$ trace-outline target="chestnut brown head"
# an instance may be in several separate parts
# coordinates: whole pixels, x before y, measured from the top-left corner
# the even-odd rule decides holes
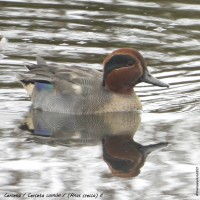
[[[103,85],[112,91],[118,93],[129,94],[133,92],[133,87],[137,84],[141,82],[145,82],[148,83],[162,87],[169,87],[169,85],[165,83],[160,81],[152,76],[147,69],[145,61],[143,57],[137,50],[130,48],[123,48],[115,51],[106,57],[103,63],[104,66]]]

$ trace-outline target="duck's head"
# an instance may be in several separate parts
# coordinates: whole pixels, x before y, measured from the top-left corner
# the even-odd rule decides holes
[[[103,85],[104,86],[114,92],[118,93],[127,94],[131,94],[133,91],[133,87],[137,84],[141,82],[144,82],[152,84],[157,86],[164,87],[169,87],[169,85],[159,80],[151,75],[147,68],[145,61],[143,57],[137,50],[130,48],[123,48],[115,51],[106,57],[103,63],[104,66]]]

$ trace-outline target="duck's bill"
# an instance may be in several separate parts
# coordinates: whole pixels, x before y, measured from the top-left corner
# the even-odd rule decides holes
[[[170,143],[164,142],[160,142],[162,143],[148,145],[146,146],[142,146],[140,150],[143,154],[146,158],[150,153],[152,153],[154,151],[159,150],[159,149],[167,147],[169,144]]]
[[[156,86],[165,87],[169,87],[169,84],[163,82],[152,76],[148,70],[145,70],[141,78],[140,77],[140,82],[143,82],[151,84]]]

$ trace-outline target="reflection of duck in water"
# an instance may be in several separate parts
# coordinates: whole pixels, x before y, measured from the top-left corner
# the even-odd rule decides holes
[[[98,145],[102,140],[103,148],[103,158],[110,168],[113,175],[120,177],[133,177],[138,175],[141,167],[142,167],[148,154],[154,150],[164,147],[168,143],[162,143],[145,146],[140,145],[132,139],[140,124],[140,113],[136,112],[120,113],[116,114],[112,113],[99,115],[69,115],[38,111],[33,109],[26,117],[21,127],[23,129],[28,130],[32,133],[29,139],[38,143],[43,143],[51,145],[78,146]]]
[[[105,161],[108,165],[113,175],[119,177],[133,177],[137,176],[140,172],[140,168],[144,165],[146,158],[150,152],[151,153],[153,151],[164,147],[167,146],[167,143],[160,143],[151,145],[143,146],[140,144],[135,142],[132,137],[128,134],[124,134],[122,135],[105,137],[103,140],[103,157]]]
[[[143,57],[139,52],[134,49],[128,48],[123,48],[115,51],[106,57],[103,63],[104,67],[103,73],[97,70],[79,67],[73,67],[49,65],[41,58],[37,58],[37,64],[33,65],[27,65],[29,72],[17,76],[29,94],[33,103],[33,107],[45,111],[69,114],[91,114],[129,111],[140,110],[142,107],[139,99],[134,91],[134,88],[138,83],[143,82],[149,83],[161,87],[167,87],[169,85],[153,77],[148,70]]]
[[[98,115],[69,115],[57,113],[49,112],[45,112],[32,109],[26,116],[22,125],[21,126],[22,129],[29,130],[32,134],[31,136],[33,140],[37,140],[37,142],[41,143],[45,142],[49,142],[56,145],[64,145],[68,146],[73,145],[93,145],[98,144],[105,135],[119,135],[122,133],[128,133],[133,136],[138,128],[140,123],[140,113],[137,112],[119,113],[118,114],[110,113]]]

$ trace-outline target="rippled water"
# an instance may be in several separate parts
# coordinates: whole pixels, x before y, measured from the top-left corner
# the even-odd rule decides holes
[[[200,117],[200,54],[200,18],[200,5],[198,0],[153,1],[147,0],[137,1],[119,0],[65,1],[47,0],[40,3],[35,0],[8,0],[0,2],[0,36],[8,38],[9,42],[5,48],[0,50],[0,120],[0,199],[4,198],[4,193],[26,193],[39,194],[58,193],[62,194],[72,192],[79,194],[90,193],[104,194],[97,199],[171,199],[196,199],[196,167],[200,165],[199,153],[200,147],[199,125]],[[170,89],[165,89],[143,84],[136,87],[137,93],[140,97],[144,106],[144,111],[140,116],[127,118],[131,116],[88,119],[67,118],[59,116],[44,116],[40,113],[29,113],[30,102],[24,90],[15,78],[15,72],[22,72],[26,70],[23,66],[25,62],[33,62],[36,55],[41,55],[50,63],[73,65],[98,69],[102,68],[102,62],[105,56],[112,51],[122,47],[133,47],[139,50],[145,57],[151,72],[157,77],[170,84]],[[120,150],[121,141],[127,141],[127,138],[119,138],[117,132],[122,127],[131,128],[120,131],[130,132],[128,140],[134,144],[134,153],[129,154],[135,163],[139,158],[144,159],[138,176],[121,178],[114,173],[115,163],[109,154],[120,156],[110,147],[114,146],[116,150]],[[147,147],[159,147],[159,150],[147,155],[145,154]],[[106,133],[111,136],[105,138]],[[30,199],[26,196],[22,199]],[[170,143],[166,148],[166,143]],[[61,197],[55,199],[65,199]],[[147,146],[151,144],[155,146]]]

